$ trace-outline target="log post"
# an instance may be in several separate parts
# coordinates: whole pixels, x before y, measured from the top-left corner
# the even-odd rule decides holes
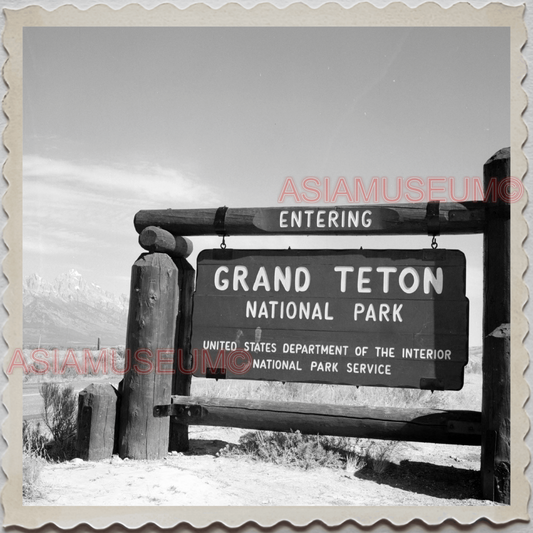
[[[172,395],[189,396],[191,387],[191,379],[192,359],[191,348],[193,295],[194,291],[195,271],[186,259],[176,258],[175,263],[179,271],[180,300],[176,341],[176,351],[174,365],[175,371],[172,389]],[[189,449],[188,426],[182,423],[176,418],[171,417],[170,424],[169,451],[185,452]]]
[[[185,237],[174,235],[164,229],[154,226],[150,226],[143,229],[139,236],[139,244],[144,248],[150,252],[157,252],[166,253],[172,257],[187,257],[193,252],[193,246],[191,240]]]
[[[79,457],[88,461],[94,461],[111,458],[114,450],[117,395],[116,391],[110,384],[91,384],[79,393],[78,400],[77,436],[76,447]]]
[[[486,226],[484,234],[484,309],[483,332],[483,380],[482,403],[482,446],[481,465],[483,497],[490,500],[510,504],[510,306],[510,206],[502,197],[502,183],[510,174],[510,149],[502,149],[484,164],[484,176],[485,190],[488,195],[486,207]]]
[[[131,287],[126,344],[126,364],[128,369],[124,381],[120,415],[119,448],[120,457],[138,459],[158,459],[167,455],[169,440],[169,423],[153,417],[153,407],[159,403],[168,403],[172,388],[173,359],[178,305],[178,269],[170,257],[163,253],[142,254],[132,267]]]

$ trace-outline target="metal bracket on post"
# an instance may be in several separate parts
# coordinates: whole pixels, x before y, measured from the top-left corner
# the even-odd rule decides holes
[[[428,235],[432,235],[433,237],[431,245],[432,249],[436,249],[438,246],[436,239],[436,237],[440,235],[440,227],[439,210],[440,204],[439,200],[434,202],[428,202],[426,209],[426,213],[427,231]]]
[[[173,416],[179,417],[179,418],[182,423],[186,423],[188,419],[198,419],[203,418],[208,415],[208,410],[200,405],[189,405],[172,404],[168,405],[158,405],[153,408],[153,417],[158,418]]]
[[[217,234],[222,237],[222,242],[220,246],[223,250],[226,248],[225,237],[228,236],[226,232],[225,225],[225,218],[228,207],[224,206],[218,208],[215,214],[214,224],[214,228]]]

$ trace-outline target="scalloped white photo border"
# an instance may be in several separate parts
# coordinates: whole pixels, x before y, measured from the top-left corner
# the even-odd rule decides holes
[[[314,10],[303,4],[293,4],[284,9],[263,3],[249,10],[233,3],[217,9],[197,4],[182,10],[167,3],[148,11],[139,5],[129,5],[118,11],[102,4],[84,11],[72,6],[65,6],[51,12],[37,6],[5,11],[6,23],[3,37],[8,59],[4,67],[4,79],[9,89],[2,105],[8,121],[4,134],[4,143],[9,153],[4,169],[4,176],[9,185],[2,202],[9,219],[4,230],[4,241],[9,251],[3,263],[4,273],[10,283],[4,294],[4,305],[9,315],[3,331],[9,349],[4,358],[4,368],[14,349],[22,346],[22,31],[25,26],[338,26],[506,26],[511,28],[511,174],[523,180],[527,169],[527,161],[522,149],[528,135],[522,116],[528,99],[520,84],[527,70],[520,51],[527,40],[523,16],[524,8],[494,4],[478,9],[469,4],[457,4],[445,10],[435,3],[426,3],[414,9],[398,2],[381,9],[364,2],[346,10],[338,4],[326,4]],[[218,522],[233,528],[251,521],[266,528],[286,520],[295,526],[304,526],[316,521],[332,526],[347,522],[368,526],[384,520],[396,525],[408,524],[415,520],[431,525],[450,520],[463,524],[472,524],[482,518],[497,524],[528,519],[528,502],[530,490],[524,471],[529,461],[529,453],[524,439],[529,427],[529,421],[523,407],[530,393],[523,375],[528,363],[528,355],[523,342],[529,328],[523,310],[528,294],[523,278],[528,259],[522,247],[529,230],[522,214],[528,199],[524,197],[511,208],[512,286],[512,362],[511,435],[512,439],[511,502],[510,506],[432,507],[179,507],[30,507],[22,505],[22,372],[11,375],[2,400],[9,413],[2,430],[8,445],[2,465],[8,479],[2,495],[5,516],[3,524],[34,528],[49,524],[68,529],[84,522],[99,529],[117,523],[133,529],[151,523],[164,528],[186,523],[198,528]]]

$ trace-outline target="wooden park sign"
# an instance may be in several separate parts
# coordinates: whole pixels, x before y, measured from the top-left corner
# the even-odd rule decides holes
[[[463,385],[463,371],[468,359],[468,301],[465,295],[465,258],[462,252],[454,250],[252,250],[205,250],[198,256],[198,276],[194,304],[192,344],[194,374],[198,376],[392,387],[406,387],[436,390],[460,390]]]
[[[510,504],[511,441],[510,204],[504,198],[487,195],[486,201],[451,203],[398,204],[334,207],[174,209],[139,211],[134,220],[141,246],[147,250],[133,265],[126,350],[133,354],[174,353],[174,373],[152,365],[150,372],[139,372],[132,364],[124,379],[120,400],[118,447],[120,456],[141,459],[164,458],[168,450],[188,450],[188,425],[213,425],[275,431],[299,430],[304,433],[461,444],[481,444],[481,469],[484,498]],[[389,251],[252,251],[220,250],[203,252],[198,259],[197,290],[193,307],[194,271],[185,258],[193,248],[187,237],[198,235],[224,236],[293,234],[396,235],[450,235],[483,233],[483,383],[481,412],[389,407],[350,406],[211,398],[191,396],[191,373],[215,377],[373,385],[457,390],[462,387],[464,366],[467,362],[468,302],[465,296],[465,258],[460,252],[447,250]],[[485,193],[494,182],[498,191],[506,188],[510,171],[510,150],[502,149],[483,166]],[[197,354],[195,363],[206,363],[204,351],[210,355],[209,365],[195,367],[190,355]]]

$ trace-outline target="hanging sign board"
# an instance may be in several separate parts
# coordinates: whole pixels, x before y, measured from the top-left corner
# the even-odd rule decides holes
[[[204,250],[198,257],[197,287],[194,300],[192,347],[194,358],[194,376],[414,388],[437,390],[458,390],[462,388],[464,367],[468,360],[468,301],[465,295],[466,262],[463,252],[453,250],[226,250]]]

